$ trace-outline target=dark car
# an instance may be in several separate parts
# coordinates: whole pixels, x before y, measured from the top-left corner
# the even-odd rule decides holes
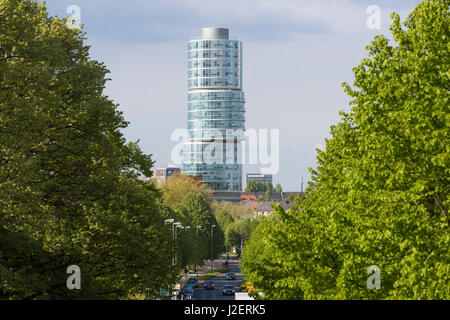
[[[225,295],[235,295],[235,290],[233,286],[231,285],[226,285],[223,287],[222,294]]]
[[[185,284],[191,286],[194,288],[197,288],[198,286],[198,279],[196,278],[191,278],[193,277],[189,278],[187,283]]]
[[[215,288],[214,282],[211,280],[206,280],[204,284],[204,289],[207,290],[214,290]]]
[[[192,286],[184,286],[181,290],[180,292],[181,298],[182,299],[184,300],[186,297],[192,297],[194,294],[194,290]]]
[[[226,280],[235,280],[236,278],[235,274],[232,272],[228,272],[226,276]]]

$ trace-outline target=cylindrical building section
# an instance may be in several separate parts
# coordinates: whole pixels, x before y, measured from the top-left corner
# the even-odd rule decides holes
[[[189,41],[188,46],[188,122],[189,140],[184,149],[184,161],[183,172],[194,176],[198,176],[214,190],[221,191],[231,190],[242,191],[242,164],[240,160],[241,151],[241,142],[244,138],[245,122],[245,101],[242,89],[242,41],[229,39],[229,30],[224,28],[203,28],[201,38]]]

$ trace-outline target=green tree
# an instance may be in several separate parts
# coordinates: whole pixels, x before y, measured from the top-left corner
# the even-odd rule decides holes
[[[243,241],[250,239],[252,233],[258,224],[260,220],[258,219],[247,218],[238,220],[228,225],[225,234],[225,241],[227,248],[235,247],[240,248],[241,244],[243,244]]]
[[[280,207],[275,214],[280,225],[267,235],[267,241],[273,245],[272,253],[281,254],[282,275],[270,286],[277,289],[271,298],[338,299],[450,299],[448,276],[450,269],[448,249],[450,241],[448,209],[449,205],[450,142],[449,59],[449,0],[425,0],[410,14],[402,26],[398,15],[393,13],[392,35],[397,44],[392,47],[384,36],[377,36],[367,49],[369,54],[354,71],[355,75],[354,89],[345,84],[345,89],[352,99],[351,113],[342,113],[342,120],[330,129],[332,137],[326,141],[326,151],[319,151],[317,168],[311,172],[313,182],[307,190],[305,200],[296,199],[295,206],[285,213]],[[367,289],[367,267],[377,265],[381,272],[381,290]],[[262,280],[259,287],[264,293],[269,289]]]
[[[274,192],[280,192],[281,193],[282,192],[282,188],[280,184],[278,182],[275,187]]]
[[[241,243],[242,235],[241,235],[238,223],[234,223],[230,224],[225,231],[225,245],[228,250],[229,250],[234,247],[240,247]]]
[[[212,201],[211,203],[211,207],[215,215],[217,216],[220,211],[224,211],[230,214],[234,221],[235,220],[239,220],[244,219],[248,217],[253,216],[254,212],[252,208],[245,206],[242,202],[238,203],[234,203],[229,201]]]
[[[201,259],[209,259],[211,255],[211,240],[213,240],[213,256],[217,257],[224,252],[224,233],[212,211],[210,206],[203,196],[197,193],[188,193],[183,200],[180,205],[185,211],[190,222],[190,226],[195,230],[199,226],[199,241],[198,245]]]
[[[247,183],[246,187],[245,192],[255,192],[256,188],[256,182],[253,180],[249,180]]]
[[[270,182],[266,182],[265,187],[266,190],[265,193],[264,199],[267,201],[271,201],[272,199],[272,193],[274,192],[273,187],[273,186]]]
[[[234,220],[231,214],[226,211],[222,210],[216,214],[216,218],[220,226],[224,229],[231,223],[235,221]]]
[[[161,200],[159,203],[159,209],[165,220],[170,219],[174,219],[173,223],[167,223],[167,231],[170,235],[173,241],[171,244],[171,257],[176,258],[176,264],[173,269],[173,271],[177,276],[184,270],[185,266],[197,263],[200,259],[199,256],[200,254],[197,242],[198,239],[195,232],[195,226],[192,227],[189,213],[186,208],[178,204],[172,207],[166,204],[166,202]],[[177,228],[172,224],[179,221],[183,227]]]
[[[294,201],[295,199],[296,198],[294,194],[290,194],[287,198],[287,201]]]
[[[219,211],[216,215],[216,219],[221,229],[225,231],[229,225],[235,221],[231,215],[227,211],[221,210],[223,211]]]
[[[245,191],[246,192],[265,192],[269,189],[272,190],[273,188],[272,184],[268,182],[267,183],[259,182],[253,180],[249,180],[251,181],[248,181]]]
[[[303,297],[301,289],[293,287],[288,283],[279,281],[286,277],[286,270],[281,262],[284,258],[281,252],[277,250],[276,246],[272,241],[276,229],[282,227],[276,216],[262,217],[257,218],[258,223],[252,232],[249,240],[245,242],[242,253],[241,262],[241,268],[246,280],[252,283],[256,291],[262,293],[265,299],[300,299]],[[290,277],[295,278],[294,273]]]
[[[163,197],[166,203],[170,205],[175,205],[181,203],[186,195],[190,192],[200,194],[204,196],[205,200],[210,201],[212,194],[212,190],[205,184],[191,176],[184,174],[175,173],[164,183],[160,187],[163,192]]]
[[[157,206],[160,194],[152,184],[142,181],[140,177],[151,177],[153,162],[150,156],[143,154],[135,142],[127,144],[120,131],[127,126],[116,105],[103,94],[108,71],[103,64],[90,59],[88,46],[84,45],[85,35],[81,30],[68,28],[65,21],[49,17],[44,4],[27,0],[0,0],[0,254],[0,299],[101,298],[124,296],[131,292],[145,292],[155,294],[160,287],[171,282],[170,253],[171,241]],[[82,290],[67,290],[67,267],[74,264],[82,269]]]

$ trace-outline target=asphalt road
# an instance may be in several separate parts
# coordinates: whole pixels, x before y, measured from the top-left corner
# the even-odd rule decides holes
[[[243,277],[240,269],[238,263],[233,263],[229,262],[230,272],[234,272],[236,276],[236,280],[225,280],[226,274],[224,273],[220,274],[210,279],[210,280],[214,281],[215,286],[215,290],[203,290],[203,281],[199,289],[195,289],[194,298],[197,300],[235,300],[235,296],[222,296],[222,289],[224,285],[233,285],[236,292],[239,292],[240,287]]]

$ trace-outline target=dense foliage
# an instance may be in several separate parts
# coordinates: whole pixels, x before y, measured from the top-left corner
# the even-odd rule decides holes
[[[296,199],[296,205],[286,213],[280,208],[270,224],[262,232],[254,232],[244,251],[243,271],[247,277],[265,297],[283,299],[450,299],[449,276],[450,272],[449,189],[450,157],[448,148],[450,144],[450,105],[449,0],[425,0],[412,12],[402,26],[398,15],[394,14],[391,29],[396,46],[391,46],[385,36],[377,36],[367,49],[369,54],[354,71],[355,76],[354,89],[345,84],[345,89],[352,99],[352,111],[342,114],[342,120],[331,128],[332,138],[326,141],[326,151],[319,151],[317,168],[312,171],[313,184],[307,189],[306,200]],[[381,272],[381,289],[369,289],[367,267],[377,265]]]
[[[211,207],[213,211],[216,215],[217,216],[221,211],[230,214],[232,218],[234,221],[239,220],[245,219],[253,216],[254,214],[254,210],[248,206],[244,206],[243,203],[235,203],[228,201],[212,201],[211,203]]]
[[[279,223],[274,215],[268,217],[262,216],[256,219],[257,223],[251,233],[250,241],[246,241],[242,253],[241,268],[246,277],[258,291],[264,295],[264,299],[299,299],[303,298],[302,291],[297,289],[292,286],[290,281],[279,281],[286,280],[289,276],[285,269],[283,262],[283,252],[279,250],[276,245],[268,235],[273,234]]]
[[[226,211],[222,210],[215,215],[216,217],[216,219],[222,230],[226,230],[229,225],[235,221],[231,214]]]
[[[175,173],[170,177],[169,177],[165,183],[160,186],[160,187],[163,192],[163,196],[165,203],[172,206],[181,203],[185,197],[188,193],[192,193],[201,194],[208,203],[211,199],[212,194],[212,190],[208,188],[208,186],[197,179],[191,176],[184,174]]]
[[[68,28],[63,20],[49,17],[43,4],[27,0],[0,0],[0,278],[0,298],[12,299],[85,298],[106,298],[124,296],[131,292],[147,292],[153,295],[163,286],[173,281],[173,271],[170,266],[172,241],[157,205],[160,193],[152,184],[142,181],[140,177],[151,177],[153,161],[133,143],[127,144],[120,131],[127,126],[116,105],[103,94],[108,71],[103,64],[89,58],[89,47],[84,44],[84,35],[80,30]],[[81,268],[82,290],[69,290],[66,286],[68,265],[77,265]]]
[[[260,219],[248,218],[237,220],[229,224],[225,230],[225,242],[226,248],[233,248],[233,247],[237,249],[237,253],[240,254],[241,247],[246,240],[250,239],[251,235],[259,223]]]
[[[251,180],[249,182],[248,180],[246,187],[245,192],[273,192],[274,190],[273,185],[269,182],[264,183],[262,182]],[[281,189],[281,186],[278,187]]]
[[[180,205],[176,206],[178,211],[183,212],[185,224],[190,226],[190,234],[196,238],[195,249],[200,259],[209,259],[211,255],[215,258],[224,252],[224,235],[222,230],[213,213],[209,204],[205,199],[203,195],[199,193],[194,193],[190,192],[184,198]]]
[[[277,183],[274,189],[274,192],[282,192],[282,188],[280,184],[278,183]]]

